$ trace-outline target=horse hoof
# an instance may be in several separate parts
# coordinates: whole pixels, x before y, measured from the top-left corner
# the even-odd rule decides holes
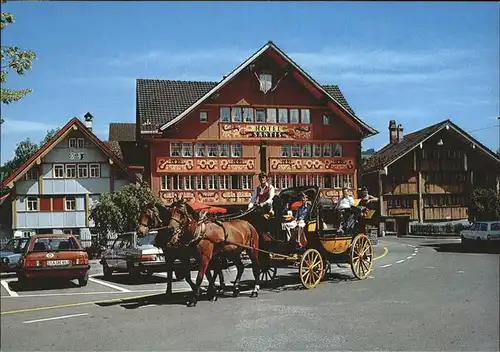
[[[250,298],[253,298],[256,297],[254,298],[258,297],[258,293],[259,292],[255,291],[251,293]]]
[[[238,297],[240,292],[239,293],[239,289],[235,289],[233,292],[232,297],[236,298]]]
[[[198,302],[194,302],[192,301],[187,303],[187,307],[195,307],[197,303]]]

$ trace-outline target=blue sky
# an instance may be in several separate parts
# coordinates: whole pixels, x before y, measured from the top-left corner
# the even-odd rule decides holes
[[[7,87],[16,88],[30,87],[34,92],[18,103],[2,107],[2,116],[6,121],[2,128],[2,162],[12,158],[16,143],[27,137],[39,142],[47,129],[64,125],[73,115],[81,118],[89,110],[95,117],[95,133],[106,140],[109,122],[133,122],[135,118],[135,78],[148,78],[192,80],[219,80],[270,39],[320,83],[339,85],[358,116],[381,132],[363,142],[363,149],[382,147],[388,140],[387,126],[390,119],[396,119],[409,132],[449,118],[491,149],[498,149],[499,83],[499,5],[493,2],[473,3],[433,3],[266,2],[11,2],[1,8],[16,15],[16,23],[2,31],[2,45],[13,44],[36,51],[38,58],[31,72],[20,79],[11,74]]]

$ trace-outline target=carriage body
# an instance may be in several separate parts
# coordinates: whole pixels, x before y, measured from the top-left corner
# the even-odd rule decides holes
[[[332,199],[320,197],[320,188],[316,186],[303,186],[289,188],[280,192],[273,202],[275,217],[275,226],[270,227],[274,229],[273,238],[262,243],[261,248],[273,253],[262,257],[264,265],[263,278],[276,277],[276,267],[299,266],[301,281],[305,288],[314,288],[328,272],[331,264],[349,264],[355,276],[359,279],[367,278],[371,270],[373,262],[373,247],[368,237],[365,233],[365,225],[364,218],[369,214],[369,210],[359,205],[359,200],[355,201],[355,205],[351,210],[347,211],[344,231],[339,232],[340,218]],[[294,204],[299,199],[301,193],[306,193],[311,203],[309,218],[304,229],[307,239],[305,251],[298,251],[294,242],[283,240],[286,236],[285,231],[282,227],[283,215],[288,209],[284,205]]]

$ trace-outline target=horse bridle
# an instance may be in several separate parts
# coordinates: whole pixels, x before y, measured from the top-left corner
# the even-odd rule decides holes
[[[188,213],[185,206],[182,206],[181,209],[180,209],[176,207],[180,213],[186,217],[186,222],[182,222],[179,220],[175,218],[171,217],[170,221],[171,220],[172,220],[176,221],[179,225],[178,227],[174,228],[174,232],[173,232],[171,240],[170,239],[169,244],[174,245],[180,242],[180,238],[185,229],[195,222],[196,222],[198,226],[200,222],[198,221]],[[192,239],[188,244],[188,245],[192,243],[198,239]]]
[[[157,212],[154,212],[154,216],[156,221],[156,223],[160,225],[160,227],[156,228],[150,229],[149,224],[150,217],[148,215],[148,223],[146,224],[142,223],[144,222],[139,222],[139,226],[140,225],[146,228],[148,231],[149,232],[153,230],[158,230],[163,229],[168,227],[166,226],[164,226],[164,224],[161,218]]]

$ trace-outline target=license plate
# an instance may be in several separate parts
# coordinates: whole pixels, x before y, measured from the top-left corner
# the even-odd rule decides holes
[[[68,260],[51,260],[47,261],[47,266],[60,266],[69,265],[70,263],[70,261]]]

